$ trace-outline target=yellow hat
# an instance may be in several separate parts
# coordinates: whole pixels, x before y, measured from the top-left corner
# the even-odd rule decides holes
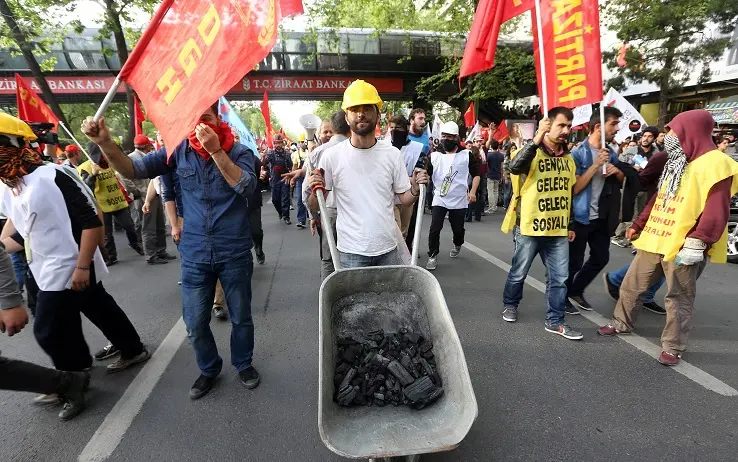
[[[299,136],[299,140],[300,142],[304,142],[306,138],[306,135],[303,133],[302,132]]]
[[[3,112],[0,112],[0,134],[19,136],[27,140],[36,140],[37,136],[33,132],[28,124],[17,118]]]
[[[351,107],[369,104],[378,106],[379,110],[382,110],[383,103],[375,87],[363,80],[356,80],[349,85],[345,91],[341,108],[345,110]]]

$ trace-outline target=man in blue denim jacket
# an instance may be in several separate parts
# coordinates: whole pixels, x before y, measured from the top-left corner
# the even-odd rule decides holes
[[[219,279],[224,287],[232,327],[231,338],[231,362],[238,372],[244,385],[254,389],[259,383],[259,374],[252,365],[254,330],[251,313],[252,241],[247,211],[248,199],[254,191],[257,181],[253,166],[253,153],[244,145],[235,143],[229,126],[220,120],[216,103],[200,116],[200,121],[186,140],[176,147],[167,161],[166,149],[161,149],[134,161],[122,153],[112,140],[103,117],[97,124],[90,117],[83,123],[82,130],[89,138],[100,146],[112,166],[123,176],[132,179],[153,178],[176,170],[181,191],[185,226],[182,233],[179,249],[181,256],[183,317],[201,374],[190,390],[190,398],[197,399],[208,393],[223,366],[209,324],[216,283]]]
[[[593,308],[583,297],[584,290],[607,264],[609,260],[609,249],[611,233],[608,226],[608,220],[602,199],[609,196],[604,195],[606,184],[613,175],[617,180],[617,189],[623,183],[624,173],[614,165],[620,163],[616,152],[610,148],[602,146],[602,126],[599,111],[590,118],[590,135],[583,143],[571,152],[576,164],[576,182],[573,189],[574,231],[577,237],[570,243],[569,258],[569,277],[567,281],[568,292],[565,310],[567,314],[580,314],[572,302],[580,308],[591,312]],[[604,129],[606,142],[611,144],[618,130],[622,113],[615,107],[605,107],[604,112],[605,118]],[[588,244],[590,249],[589,259],[584,263],[584,256]],[[619,208],[619,198],[616,204],[607,204],[608,208],[614,206]]]

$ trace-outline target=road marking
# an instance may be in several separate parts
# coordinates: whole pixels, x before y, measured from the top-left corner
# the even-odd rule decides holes
[[[715,377],[682,359],[679,365],[672,367],[672,369],[707,389],[724,396],[738,396],[738,391]],[[631,345],[655,359],[660,355],[661,348],[648,340],[636,334],[618,336],[619,339]],[[511,266],[503,261],[483,250],[467,242],[463,246],[509,274]],[[610,321],[598,313],[580,310],[582,316],[598,326],[606,325]],[[528,275],[525,282],[532,287],[540,292],[545,293],[546,287],[544,283]]]
[[[110,457],[126,433],[132,422],[151,393],[182,343],[186,336],[186,329],[181,316],[152,356],[128,387],[123,395],[106,417],[81,453],[78,458],[78,462],[100,462]]]

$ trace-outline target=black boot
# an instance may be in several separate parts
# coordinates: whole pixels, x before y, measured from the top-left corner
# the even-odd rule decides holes
[[[90,377],[89,373],[85,372],[64,372],[65,376],[63,385],[60,388],[59,395],[64,403],[63,408],[59,414],[59,418],[64,421],[69,420],[81,413],[85,408],[84,394],[89,385]]]
[[[265,262],[265,255],[261,247],[262,246],[255,246],[255,251],[257,262],[258,264],[263,265]]]

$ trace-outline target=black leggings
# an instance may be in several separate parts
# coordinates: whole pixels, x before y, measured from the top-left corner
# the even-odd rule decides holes
[[[432,206],[432,219],[429,234],[429,246],[428,257],[434,257],[439,253],[440,247],[440,233],[443,227],[446,214],[448,213],[450,223],[453,233],[453,245],[458,246],[463,245],[465,232],[464,225],[464,220],[467,209],[458,209],[450,210],[440,206]]]

